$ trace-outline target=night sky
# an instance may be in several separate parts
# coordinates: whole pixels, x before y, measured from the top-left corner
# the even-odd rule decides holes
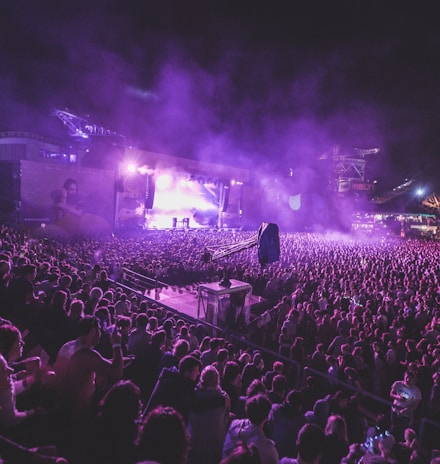
[[[422,2],[409,2],[252,1],[124,1],[114,0],[64,1],[19,1],[3,1],[0,7],[0,131],[28,131],[60,138],[67,134],[59,119],[49,115],[53,108],[65,109],[125,135],[132,145],[152,151],[264,170],[274,166],[282,170],[304,166],[312,167],[337,145],[346,149],[379,147],[382,153],[368,157],[368,176],[391,186],[413,176],[432,191],[440,192],[440,27],[434,1],[424,8]]]

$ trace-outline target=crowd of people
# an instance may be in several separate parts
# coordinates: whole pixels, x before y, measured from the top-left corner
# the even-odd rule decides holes
[[[221,280],[225,264],[201,259],[207,248],[249,240],[253,232],[216,230],[148,231],[136,235],[73,239],[62,242],[36,238],[5,225],[0,227],[0,455],[4,462],[134,463],[155,462],[160,464],[297,463],[437,463],[435,441],[428,438],[440,432],[440,366],[440,242],[387,237],[378,239],[304,233],[280,234],[280,259],[261,268],[255,250],[249,247],[226,258],[229,277],[250,283],[254,294],[267,301],[269,317],[245,334],[254,342],[250,346],[213,333],[202,324],[169,311],[166,307],[123,286],[124,267],[169,285],[190,288],[204,282]],[[372,397],[383,407],[379,411],[370,405]]]

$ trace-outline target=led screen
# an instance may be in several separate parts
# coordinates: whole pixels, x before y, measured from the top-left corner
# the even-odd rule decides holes
[[[40,230],[42,234],[49,236],[95,235],[112,231],[114,219],[115,176],[113,171],[100,170],[75,166],[65,166],[54,164],[26,161],[22,161],[20,177],[21,202],[20,213],[21,221]]]

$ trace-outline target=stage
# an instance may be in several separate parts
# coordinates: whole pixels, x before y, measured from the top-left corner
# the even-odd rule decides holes
[[[205,321],[203,310],[200,310],[200,317],[198,317],[198,300],[199,298],[198,287],[195,286],[190,289],[186,287],[169,287],[161,289],[156,293],[152,289],[150,293],[145,292],[144,295],[160,304],[166,305],[172,309],[177,311],[196,320]],[[261,297],[250,294],[249,299],[251,310],[251,314],[257,314],[262,312],[261,308],[264,310],[271,306],[268,301]]]

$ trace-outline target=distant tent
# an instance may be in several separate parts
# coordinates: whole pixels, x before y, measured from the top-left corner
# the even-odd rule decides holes
[[[258,234],[258,254],[259,262],[262,267],[270,263],[278,261],[280,257],[280,249],[279,230],[277,225],[272,223],[264,223],[259,227]]]

